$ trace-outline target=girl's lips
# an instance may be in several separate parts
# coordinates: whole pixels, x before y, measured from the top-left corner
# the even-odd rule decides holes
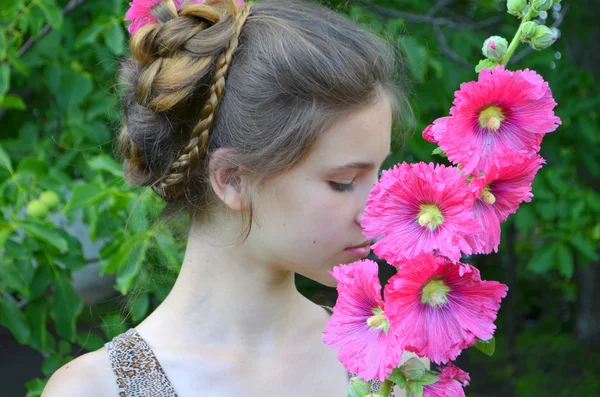
[[[349,248],[345,249],[345,251],[356,257],[360,259],[365,257],[369,255],[370,251],[371,250],[369,245],[365,245],[367,246],[353,248]]]

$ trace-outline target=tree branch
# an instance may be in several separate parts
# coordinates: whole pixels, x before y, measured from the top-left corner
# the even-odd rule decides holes
[[[440,43],[442,53],[444,54],[454,61],[458,63],[462,66],[470,70],[474,68],[474,66],[455,52],[448,46],[446,38],[440,27],[437,25],[433,25],[433,28],[437,36]]]
[[[434,16],[438,11],[454,2],[456,0],[438,0],[436,3],[430,10],[426,15],[430,17]]]
[[[52,28],[51,24],[46,24],[36,37],[30,37],[27,41],[19,50],[17,54],[19,58],[29,51],[37,42],[46,36],[51,32]],[[85,0],[71,0],[60,13],[65,16],[79,6],[85,2]]]
[[[435,26],[445,26],[456,29],[462,30],[481,29],[494,24],[502,20],[503,16],[495,16],[479,22],[466,23],[461,23],[442,17],[435,17],[427,15],[420,15],[394,10],[371,4],[364,0],[358,0],[358,2],[367,8],[372,10],[385,17],[404,19],[410,22],[419,23],[426,23]]]

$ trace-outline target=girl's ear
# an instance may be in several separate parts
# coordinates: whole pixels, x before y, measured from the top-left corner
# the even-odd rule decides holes
[[[241,211],[243,200],[242,193],[242,186],[243,176],[240,169],[229,160],[230,156],[235,153],[234,149],[224,148],[218,148],[212,155],[209,161],[209,178],[212,188],[215,193],[226,206],[235,211]]]

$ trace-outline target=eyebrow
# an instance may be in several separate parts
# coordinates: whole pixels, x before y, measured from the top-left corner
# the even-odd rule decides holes
[[[335,166],[331,168],[335,171],[340,171],[348,169],[371,169],[375,167],[375,164],[372,162],[353,162],[340,166]],[[387,156],[384,162],[388,159],[393,152],[390,151]]]

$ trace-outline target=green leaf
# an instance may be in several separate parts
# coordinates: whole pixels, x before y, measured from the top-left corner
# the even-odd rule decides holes
[[[25,344],[30,340],[31,332],[26,322],[24,314],[18,307],[16,302],[8,297],[11,295],[0,297],[0,323],[9,329],[17,341],[21,344]]]
[[[390,380],[401,388],[405,388],[407,385],[406,380],[404,376],[401,371],[397,368],[394,368],[392,372],[388,378]]]
[[[104,25],[100,24],[93,24],[82,31],[77,38],[75,44],[76,49],[79,49],[85,45],[91,44],[95,44],[98,36],[104,29]]]
[[[52,337],[47,330],[47,324],[49,307],[49,303],[47,299],[43,298],[34,301],[30,301],[26,307],[25,312],[25,316],[28,324],[31,330],[31,340],[29,344],[38,351],[46,352],[50,350],[50,340]]]
[[[40,379],[34,379],[29,381],[25,384],[28,391],[25,397],[41,397],[42,392],[46,385],[47,381],[48,380],[44,381]]]
[[[63,21],[63,17],[60,8],[56,4],[54,0],[40,0],[36,3],[42,11],[49,24],[54,28],[57,29],[61,27]]]
[[[147,216],[147,212],[146,205],[143,200],[143,195],[138,197],[132,197],[129,202],[127,214],[127,219],[126,228],[130,229],[131,233],[136,235],[141,234],[147,231],[149,227]]]
[[[439,147],[437,147],[432,151],[432,155],[438,155],[444,158],[448,157],[447,156],[445,152]]]
[[[62,211],[65,213],[72,212],[77,210],[88,204],[89,201],[102,193],[102,189],[94,184],[85,184],[78,184],[73,187],[72,193],[69,201]]]
[[[499,63],[495,61],[488,59],[481,59],[475,68],[476,73],[479,73],[481,70],[486,69],[490,69],[498,65]]]
[[[536,224],[536,218],[533,210],[531,205],[521,205],[518,211],[514,214],[515,225],[518,230],[528,234],[533,228]]]
[[[116,336],[126,331],[128,327],[123,317],[120,314],[115,313],[103,316],[101,327],[106,336],[108,340],[112,340]]]
[[[93,351],[102,348],[104,344],[104,340],[95,334],[90,332],[85,333],[79,333],[76,340],[79,345],[86,350]]]
[[[5,63],[1,64],[0,65],[0,98],[4,96],[4,94],[6,94],[10,88],[10,77],[11,71],[9,66]]]
[[[57,278],[54,284],[55,288],[54,293],[54,297],[50,314],[56,326],[57,333],[62,337],[72,342],[75,342],[75,329],[76,321],[83,309],[83,305],[81,299],[74,290],[72,280],[65,274],[60,274]]]
[[[59,345],[59,353],[62,355],[66,355],[70,353],[71,349],[71,344],[68,342],[64,340],[60,340]]]
[[[16,70],[24,76],[26,77],[29,75],[29,71],[23,62],[18,56],[17,52],[15,48],[9,48],[8,55],[8,59],[11,63],[14,69]]]
[[[580,233],[573,236],[569,241],[570,243],[576,250],[589,259],[596,261],[600,258],[597,252],[598,247],[596,246],[588,240],[584,238]]]
[[[0,260],[0,278],[5,286],[15,291],[24,296],[29,295],[29,285],[34,275],[34,271],[31,260],[26,260],[14,258],[9,256]]]
[[[41,160],[33,157],[27,157],[21,160],[17,166],[16,173],[20,175],[36,177],[40,177],[48,174],[48,164]]]
[[[127,260],[119,264],[119,273],[116,280],[116,287],[124,296],[130,290],[139,273],[142,263],[145,259],[147,249],[149,244],[147,239],[141,239],[136,242],[133,248],[129,248],[129,254]]]
[[[48,356],[44,361],[42,365],[42,371],[45,376],[49,376],[62,366],[67,360],[60,354],[55,353]]]
[[[30,235],[41,241],[42,241],[58,249],[62,253],[66,251],[68,246],[67,242],[61,235],[58,230],[56,230],[54,225],[50,226],[46,224],[42,224],[30,222],[24,222],[17,224],[21,227]]]
[[[411,397],[423,397],[424,387],[422,384],[417,381],[410,381],[412,382],[408,382],[408,390],[409,390],[411,394],[412,392]]]
[[[437,376],[433,373],[429,371],[428,371],[417,381],[420,383],[424,386],[430,385],[435,383],[439,380],[439,376]]]
[[[1,144],[0,147],[0,167],[7,169],[12,175],[14,172],[9,155],[6,152],[3,148]]]
[[[541,273],[549,271],[554,263],[554,259],[556,251],[557,246],[552,244],[547,244],[536,250],[532,257],[527,266],[528,269],[536,273]]]
[[[35,271],[34,275],[29,287],[29,299],[34,300],[42,297],[51,283],[53,282],[53,275],[50,264],[40,263]]]
[[[72,271],[76,271],[82,268],[87,264],[84,258],[80,240],[77,238],[72,236],[65,232],[65,238],[68,244],[68,248],[65,253],[55,256],[54,258],[56,262],[62,265],[62,267],[68,269]]]
[[[485,354],[489,356],[493,355],[495,351],[495,337],[493,337],[489,340],[485,341],[478,339],[475,345],[476,348]]]
[[[131,297],[128,303],[130,312],[131,314],[132,320],[138,322],[144,319],[148,313],[150,306],[150,295],[147,293],[143,293],[135,297]]]
[[[14,95],[8,95],[4,96],[0,101],[0,108],[4,108],[18,110],[25,110],[26,106],[22,98],[18,96]]]
[[[570,280],[573,275],[574,271],[574,266],[572,254],[566,245],[562,245],[557,249],[558,257],[558,268],[560,272],[565,278],[565,279]]]
[[[114,239],[114,240],[102,247],[100,251],[100,275],[102,276],[107,273],[110,274],[114,274],[119,267],[120,264],[127,260],[130,253],[130,249],[124,243],[123,239]]]
[[[119,55],[123,54],[124,50],[125,37],[121,25],[118,21],[114,21],[104,33],[104,37],[106,45],[111,51],[114,55]]]
[[[410,71],[414,78],[420,82],[424,82],[427,63],[427,49],[419,43],[417,39],[408,36],[401,39],[400,46],[406,55],[408,62]]]
[[[117,177],[123,177],[123,172],[121,166],[114,160],[110,157],[104,154],[96,156],[87,161],[88,166],[97,171],[104,171],[109,173]]]

